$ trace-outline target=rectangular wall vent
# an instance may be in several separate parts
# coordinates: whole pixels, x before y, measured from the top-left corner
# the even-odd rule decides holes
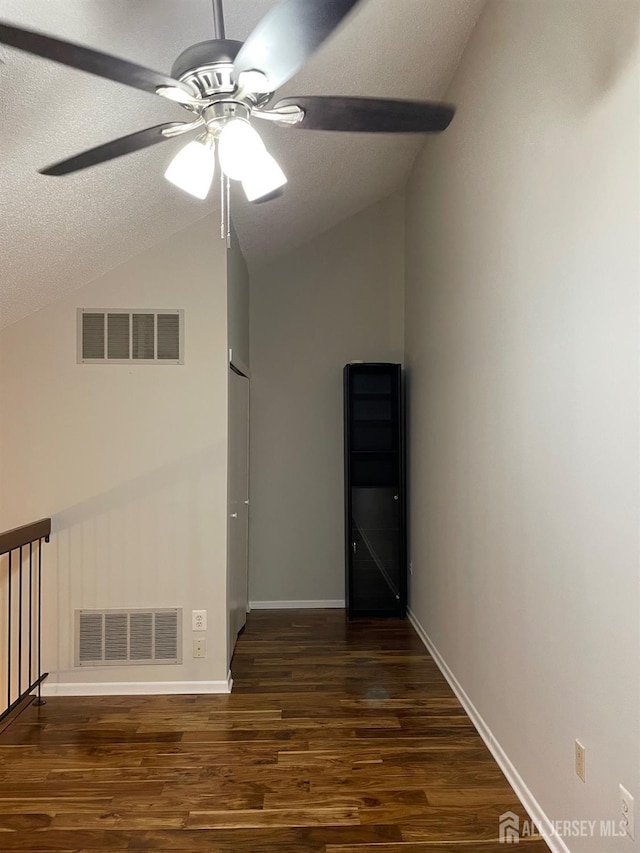
[[[182,663],[182,609],[154,610],[76,610],[75,615],[75,666],[174,664]]]
[[[78,363],[125,364],[183,364],[184,312],[180,310],[143,310],[111,309],[104,311],[93,309],[78,309]]]

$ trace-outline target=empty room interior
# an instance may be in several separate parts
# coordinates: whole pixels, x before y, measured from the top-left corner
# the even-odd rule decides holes
[[[0,850],[46,853],[134,851],[224,853],[495,853],[520,842],[528,853],[640,853],[640,593],[640,0],[0,0]]]

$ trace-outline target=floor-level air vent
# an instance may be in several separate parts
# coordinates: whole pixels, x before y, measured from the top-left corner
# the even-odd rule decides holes
[[[172,664],[181,663],[182,609],[162,609],[158,610],[76,610],[75,651],[75,666]]]
[[[78,309],[78,363],[141,364],[183,364],[184,319],[182,310],[116,310]]]

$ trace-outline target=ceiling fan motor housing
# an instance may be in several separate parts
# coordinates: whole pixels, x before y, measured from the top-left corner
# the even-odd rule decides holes
[[[231,40],[208,40],[191,46],[181,53],[174,63],[171,74],[175,78],[191,86],[196,94],[203,97],[210,97],[219,94],[230,94],[235,90],[236,86],[232,76],[234,60],[242,46],[242,42]]]
[[[208,130],[216,136],[230,119],[241,119],[248,122],[250,118],[251,112],[250,107],[238,101],[231,99],[226,100],[219,100],[207,107],[202,112],[202,116],[206,123]]]

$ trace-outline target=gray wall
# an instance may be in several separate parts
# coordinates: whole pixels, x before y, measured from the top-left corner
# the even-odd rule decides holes
[[[346,221],[251,277],[251,345],[252,349],[251,444],[250,600],[254,601],[336,601],[344,598],[342,367],[351,360],[401,361],[402,352],[403,214],[401,195],[396,195]]]
[[[594,0],[490,1],[471,39],[448,98],[459,106],[451,131],[428,143],[408,183],[406,227],[406,356],[409,376],[412,559],[411,608],[532,793],[553,820],[620,819],[619,782],[640,798],[639,697],[639,335],[639,106],[638,3]],[[573,852],[608,853],[639,850],[638,840],[593,838],[566,839]],[[587,783],[575,775],[573,751],[576,737],[587,747]]]

